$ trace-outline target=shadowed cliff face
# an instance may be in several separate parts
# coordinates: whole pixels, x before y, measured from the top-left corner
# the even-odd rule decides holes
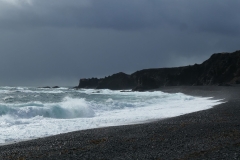
[[[114,74],[110,76],[104,78],[100,80],[97,87],[95,88],[98,89],[110,89],[115,90],[128,89],[132,89],[135,85],[134,80],[131,76],[121,72],[120,73]]]
[[[136,85],[133,78],[131,76],[124,73],[120,72],[104,78],[99,79],[95,78],[87,79],[80,79],[79,83],[78,88],[88,88],[105,89],[119,90],[124,89],[131,89],[135,87]]]
[[[118,90],[123,89],[131,89],[140,91],[145,90],[154,89],[163,86],[169,86],[192,85],[222,85],[240,83],[240,50],[232,53],[221,53],[213,54],[209,59],[205,61],[201,64],[197,64],[188,66],[180,67],[168,68],[150,69],[146,69],[138,71],[130,75],[121,72],[101,79],[94,78],[90,79],[80,79],[80,82],[78,88],[85,88],[108,89]]]

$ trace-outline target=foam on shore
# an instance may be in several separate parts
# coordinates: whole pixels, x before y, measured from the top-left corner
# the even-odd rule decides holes
[[[5,143],[54,135],[78,130],[82,130],[94,128],[142,123],[154,120],[168,118],[202,110],[208,109],[223,102],[209,98],[188,96],[181,93],[177,93],[171,94],[158,91],[154,92],[120,92],[120,91],[84,89],[80,90],[52,89],[42,89],[22,88],[2,88],[5,94],[0,95],[0,143]]]

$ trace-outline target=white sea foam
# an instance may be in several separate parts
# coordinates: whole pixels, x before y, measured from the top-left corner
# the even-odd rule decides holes
[[[0,103],[0,115],[7,115],[12,116],[18,118],[30,118],[38,116],[46,117],[51,118],[68,119],[72,118],[93,117],[94,115],[94,111],[88,106],[87,102],[83,99],[74,99],[67,97],[65,98],[64,98],[63,102],[55,103],[45,103],[45,104],[41,102],[33,102],[18,104],[6,104]]]
[[[75,91],[76,90],[68,90],[64,92],[65,97],[56,102],[46,102],[42,101],[42,96],[46,95],[45,99],[49,98],[49,95],[55,95],[50,92],[44,94],[41,89],[37,90],[32,90],[28,88],[24,88],[23,90],[37,91],[37,95],[38,101],[8,103],[0,102],[0,143],[5,143],[9,141],[15,141],[47,136],[79,130],[109,126],[114,126],[141,123],[151,120],[172,117],[197,111],[208,109],[215,105],[222,103],[222,102],[208,98],[196,97],[188,96],[181,93],[170,94],[161,92],[125,92],[106,90],[88,90],[84,89]]]
[[[15,98],[12,96],[5,96],[7,97],[2,98],[4,101]]]
[[[47,93],[51,94],[51,93],[55,94],[60,93],[64,93],[64,91],[58,90],[56,89],[52,90],[48,89],[50,90],[40,90],[36,91],[30,90],[17,90],[18,92],[29,93]]]

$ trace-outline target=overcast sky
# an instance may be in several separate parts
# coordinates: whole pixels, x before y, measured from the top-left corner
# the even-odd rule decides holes
[[[152,68],[172,67],[197,63],[201,63],[208,58],[214,53],[221,52],[232,52],[240,49],[240,1],[236,0],[219,0],[215,1],[203,0],[91,0],[0,0],[0,86],[43,86],[47,85],[76,86],[80,78],[102,77],[110,75],[121,71],[129,74],[141,69]]]

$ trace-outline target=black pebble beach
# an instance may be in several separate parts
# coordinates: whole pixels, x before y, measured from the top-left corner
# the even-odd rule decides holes
[[[144,160],[151,159],[164,160],[179,159],[183,160],[192,159],[228,159],[232,160],[236,159],[240,160],[240,86],[213,86],[185,87],[163,87],[158,90],[171,93],[181,92],[189,95],[205,97],[213,97],[216,99],[223,99],[225,103],[218,105],[211,109],[188,114],[172,118],[141,124],[124,126],[110,127],[73,132],[54,136],[16,143],[8,145],[0,146],[0,160],[6,160],[10,159],[17,160],[40,159],[45,160],[52,159],[56,160],[79,159],[79,160],[90,159],[94,160],[98,159],[107,160],[105,159],[128,160],[135,159]]]

